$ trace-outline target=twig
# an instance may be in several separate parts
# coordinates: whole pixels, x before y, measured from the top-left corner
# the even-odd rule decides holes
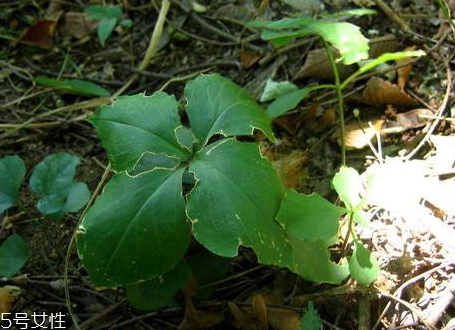
[[[97,108],[109,102],[111,100],[108,98],[97,98],[66,106],[39,114],[18,125],[10,130],[1,134],[0,135],[0,140],[12,134],[17,131],[26,127],[37,119],[56,114],[62,112],[70,112],[83,109],[93,108]]]
[[[400,297],[404,289],[409,285],[420,280],[421,279],[427,276],[440,269],[453,265],[453,262],[447,262],[449,263],[444,263],[429,270],[410,279],[405,282],[395,291],[393,295],[397,297]],[[376,330],[382,318],[384,317],[391,305],[390,301],[383,310],[381,314],[372,329],[372,330]]]
[[[159,41],[162,34],[163,28],[170,5],[170,2],[167,0],[163,0],[161,4],[161,8],[151,38],[145,55],[143,59],[138,67],[139,70],[146,70],[150,63],[152,58],[156,55],[158,48]],[[126,84],[119,89],[114,95],[113,98],[121,94],[137,79],[138,75],[136,73],[128,80]]]
[[[108,165],[105,170],[100,181],[97,186],[89,201],[85,207],[80,218],[71,238],[67,251],[65,260],[64,271],[64,283],[65,299],[69,313],[74,325],[77,330],[82,330],[79,324],[76,316],[72,309],[69,287],[68,275],[70,259],[71,253],[75,243],[78,228],[85,214],[90,206],[91,205],[101,189],[110,171],[110,165]]]
[[[411,32],[412,31],[404,20],[401,19],[384,1],[380,0],[373,0],[373,1],[384,13],[393,23],[403,30],[407,32]]]
[[[430,324],[425,320],[425,316],[423,314],[421,310],[415,307],[408,302],[388,293],[381,291],[380,290],[380,294],[385,297],[393,300],[401,304],[410,310],[421,322],[423,324],[429,329],[432,330],[439,330]]]
[[[123,299],[118,302],[108,307],[99,313],[97,314],[80,324],[80,327],[84,329],[91,325],[95,322],[114,311],[125,303],[126,299]]]
[[[449,64],[446,59],[443,59],[445,66],[446,66],[447,84],[446,92],[443,100],[436,114],[436,119],[432,123],[428,129],[424,137],[413,150],[408,153],[403,159],[408,160],[414,156],[426,142],[427,142],[442,118],[442,114],[447,106],[451,92],[451,87],[452,75],[451,70]]]

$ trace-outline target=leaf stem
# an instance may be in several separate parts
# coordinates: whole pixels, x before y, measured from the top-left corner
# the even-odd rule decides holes
[[[338,103],[338,111],[340,122],[340,126],[341,156],[341,160],[342,166],[346,166],[346,154],[345,133],[344,110],[343,105],[343,101],[342,88],[345,86],[341,84],[340,79],[339,73],[334,59],[332,51],[330,47],[326,41],[322,38],[328,57],[335,79],[335,83],[334,88],[336,91]]]

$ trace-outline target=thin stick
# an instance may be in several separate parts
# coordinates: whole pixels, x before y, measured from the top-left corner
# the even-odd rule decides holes
[[[73,249],[77,234],[77,229],[82,221],[85,214],[97,196],[103,185],[110,171],[110,163],[106,168],[103,174],[101,179],[96,188],[89,201],[85,207],[80,218],[71,238],[67,251],[65,259],[64,272],[64,282],[65,300],[69,313],[74,325],[77,330],[82,330],[78,322],[77,317],[72,308],[69,287],[68,275],[70,259],[72,249]]]
[[[146,53],[138,68],[140,70],[146,70],[150,63],[152,58],[156,55],[158,48],[159,41],[162,34],[163,28],[170,5],[170,2],[167,0],[162,0],[161,7],[158,18],[155,25]],[[126,84],[119,89],[114,95],[113,98],[121,94],[139,77],[136,73],[128,80]]]
[[[429,128],[424,137],[415,148],[404,157],[405,160],[408,160],[413,157],[422,146],[427,142],[442,118],[442,114],[447,106],[451,92],[451,87],[452,75],[451,70],[448,63],[446,59],[443,59],[445,66],[446,66],[447,84],[446,92],[442,103],[438,110],[436,115],[436,119],[432,123]]]

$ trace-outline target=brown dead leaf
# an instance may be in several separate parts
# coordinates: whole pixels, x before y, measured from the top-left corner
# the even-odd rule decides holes
[[[397,114],[396,115],[394,120],[389,120],[384,124],[385,129],[385,133],[391,132],[392,133],[402,132],[411,129],[422,127],[426,125],[433,113],[430,109],[420,108],[403,113]]]
[[[75,37],[73,38],[81,39],[87,36],[96,29],[97,23],[95,20],[90,20],[86,13],[78,12],[67,12],[65,16],[65,25],[64,30],[66,35],[70,37]]]
[[[305,62],[303,66],[294,76],[294,80],[308,78],[313,78],[322,81],[334,81],[334,77],[330,62],[326,52],[325,48],[321,48],[310,51],[307,56]],[[347,78],[350,74],[354,72],[354,66],[348,66],[341,64],[337,64],[337,68],[341,79]],[[336,53],[335,49],[332,50]]]
[[[0,287],[0,315],[4,313],[10,313],[11,308],[13,300],[13,296],[12,295],[8,289],[4,287]]]
[[[272,163],[275,168],[276,168],[282,179],[284,184],[288,188],[296,188],[302,186],[307,177],[307,174],[305,170],[305,166],[308,159],[308,157],[304,152],[296,150],[291,153],[291,154],[280,157]]]
[[[376,38],[370,40],[369,45],[370,49],[369,50],[369,58],[375,58],[385,53],[390,52],[394,52],[398,50],[399,43],[398,40],[395,35],[391,34],[390,34]]]
[[[377,132],[381,132],[381,130],[384,120],[375,120],[371,122],[372,127],[366,122],[356,123],[358,122],[349,123],[345,125],[345,139],[346,149],[350,150],[355,149],[362,149],[369,145],[368,144],[375,136]],[[339,129],[332,134],[332,138],[336,139],[339,145],[341,145],[340,138],[340,133]]]
[[[182,330],[198,330],[211,329],[218,324],[224,320],[224,316],[219,313],[208,311],[204,311],[196,309],[192,302],[190,298],[186,297],[185,304],[185,313],[184,318],[182,322],[177,329]]]
[[[396,62],[397,66],[401,66],[401,67],[397,69],[398,80],[397,83],[398,87],[403,91],[405,87],[410,75],[412,69],[411,60],[410,58],[403,58],[405,59],[396,60]],[[416,45],[411,47],[407,47],[404,51],[411,51],[416,49]]]
[[[30,45],[39,47],[45,49],[49,49],[53,47],[53,37],[56,27],[57,21],[49,20],[41,20],[31,26],[20,36],[18,41],[22,43]]]
[[[363,101],[368,104],[375,105],[387,105],[389,104],[397,106],[411,106],[419,103],[414,99],[402,91],[395,85],[389,82],[377,77],[371,77],[368,81],[366,87],[363,92]]]
[[[284,309],[272,308],[268,308],[268,323],[272,326],[274,330],[300,330],[300,321],[301,315],[295,311]]]
[[[228,302],[228,306],[231,313],[234,318],[234,326],[237,328],[244,330],[261,330],[261,326],[257,323],[255,319],[252,315],[251,312],[251,308],[245,308],[245,311],[241,309],[233,302]]]
[[[240,56],[241,63],[242,63],[244,67],[248,68],[254,65],[260,58],[261,57],[257,55],[249,52],[243,51],[241,51]]]
[[[268,330],[267,313],[266,304],[264,298],[261,294],[254,294],[252,298],[252,312],[255,317],[259,322],[263,330]]]
[[[303,126],[303,129],[310,134],[319,134],[330,129],[334,126],[336,117],[335,111],[333,108],[325,109],[320,107],[316,104],[313,104],[309,110],[304,112],[301,117],[301,121],[299,122],[299,126]]]

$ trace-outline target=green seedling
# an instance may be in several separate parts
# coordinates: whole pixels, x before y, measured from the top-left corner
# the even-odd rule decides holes
[[[133,24],[131,20],[127,19],[123,19],[123,13],[121,7],[116,5],[104,6],[96,5],[91,6],[87,7],[86,11],[90,19],[98,20],[99,22],[97,29],[98,37],[101,44],[104,47],[107,40],[112,33],[116,26],[120,25],[129,29]]]
[[[144,280],[153,288],[168,277],[182,276],[180,284],[186,281],[185,262],[190,263],[185,257],[191,235],[214,254],[224,257],[236,256],[240,246],[252,248],[262,263],[286,267],[306,279],[318,282],[339,283],[349,275],[349,266],[346,258],[337,263],[332,262],[328,247],[338,242],[338,220],[341,215],[349,213],[347,209],[335,206],[316,194],[304,195],[286,189],[272,165],[260,155],[257,143],[238,141],[235,136],[251,136],[256,128],[261,131],[270,139],[275,140],[271,127],[271,117],[240,87],[229,80],[218,75],[202,75],[187,83],[185,90],[186,110],[190,127],[184,127],[180,121],[178,103],[174,97],[163,92],[157,92],[151,96],[137,95],[120,97],[112,104],[101,108],[90,118],[107,152],[115,174],[83,218],[77,234],[78,252],[84,266],[95,285],[102,286],[126,285],[130,300],[140,308],[154,308],[163,302],[145,301],[137,295],[144,291]],[[160,294],[168,300],[175,292],[175,286],[161,286]]]
[[[77,156],[65,153],[56,153],[48,156],[35,167],[30,178],[30,186],[33,192],[41,196],[36,206],[39,211],[47,217],[51,219],[59,219],[65,214],[79,211],[88,201],[90,197],[90,193],[85,183],[73,181],[77,165],[81,162]]]

